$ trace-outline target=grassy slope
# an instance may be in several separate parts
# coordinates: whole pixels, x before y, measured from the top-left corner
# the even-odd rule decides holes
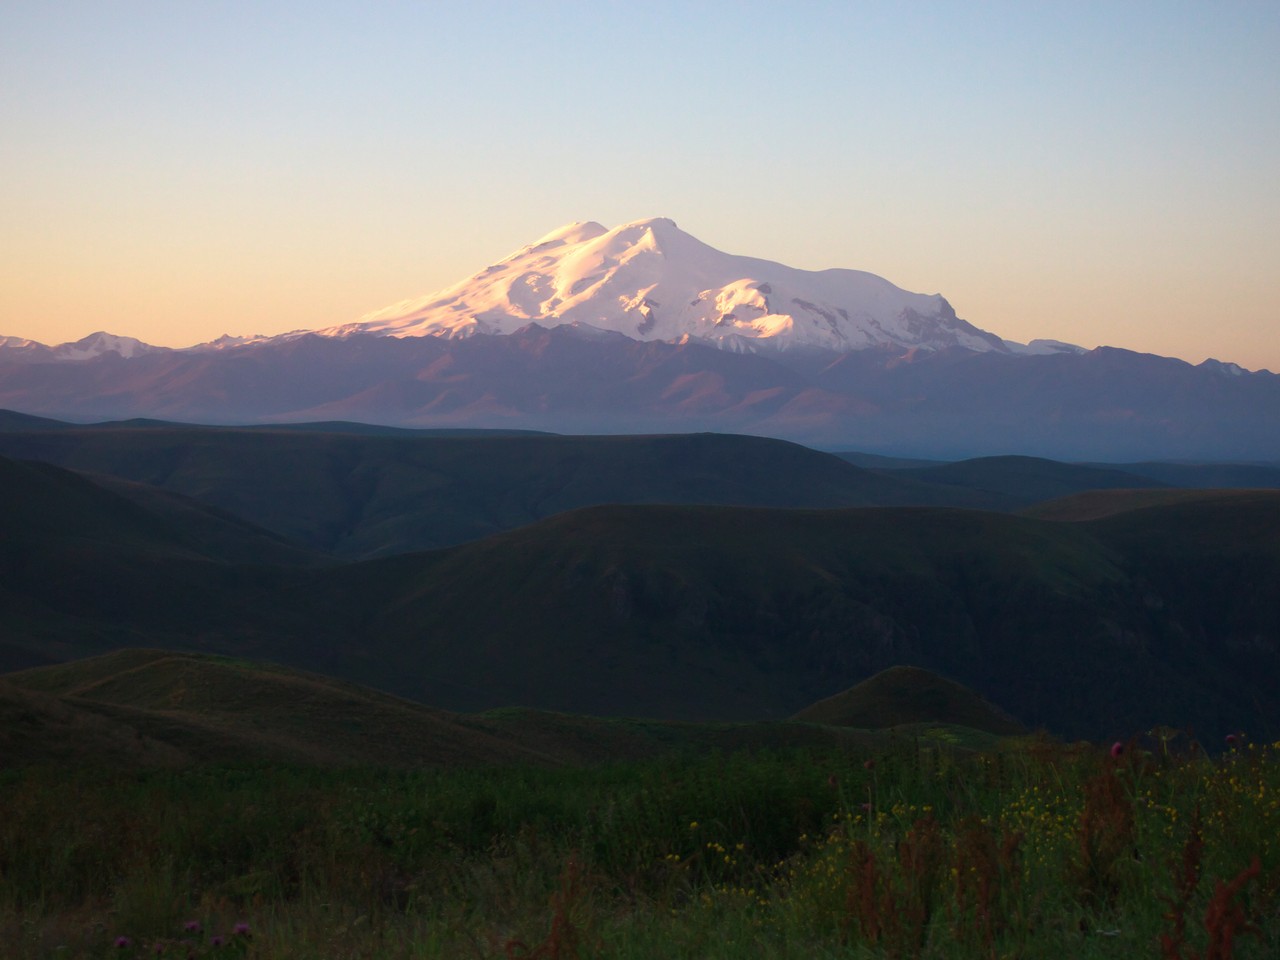
[[[132,649],[60,665],[7,675],[9,684],[56,699],[64,705],[101,716],[108,726],[126,725],[137,731],[140,739],[166,744],[190,760],[246,760],[269,759],[332,764],[409,765],[420,763],[546,762],[546,757],[485,730],[467,726],[456,716],[338,680],[271,665],[204,655]]]

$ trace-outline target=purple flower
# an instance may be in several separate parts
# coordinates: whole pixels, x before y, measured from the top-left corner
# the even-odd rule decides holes
[[[1117,758],[1121,757],[1124,751],[1124,744],[1117,740],[1110,749],[1110,756],[1113,758]]]
[[[248,924],[244,922],[239,922],[234,927],[232,933],[237,936],[248,936],[250,932],[250,929]]]
[[[124,949],[130,947],[132,943],[131,939],[125,936],[120,936],[115,939],[114,944],[116,948]]]
[[[194,919],[186,922],[183,928],[185,932],[192,933],[198,933],[201,929],[201,925],[199,921]]]
[[[1238,743],[1238,738],[1236,734],[1232,733],[1227,735],[1225,739],[1228,746],[1234,748]]]
[[[220,947],[224,944],[225,940],[221,935],[216,935],[210,938],[210,943],[212,947]]]

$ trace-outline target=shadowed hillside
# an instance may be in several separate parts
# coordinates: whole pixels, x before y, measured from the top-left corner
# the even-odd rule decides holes
[[[55,463],[66,468],[148,484],[179,493],[239,516],[300,544],[352,559],[432,548],[475,539],[582,506],[612,503],[689,503],[819,508],[914,504],[983,505],[985,499],[966,490],[880,476],[830,455],[791,443],[755,437],[709,434],[598,437],[421,435],[410,431],[320,432],[310,428],[198,428],[156,424],[137,424],[0,435],[0,453]]]
[[[277,564],[315,563],[316,556],[255,525],[187,498],[140,484],[105,478],[95,482],[84,476],[40,462],[15,461],[0,457],[0,500],[9,507],[0,514],[0,529],[10,554],[19,547],[45,553],[93,544],[102,550],[128,550],[157,557]]]
[[[17,669],[121,647],[154,643],[189,645],[226,643],[233,636],[249,639],[267,630],[273,637],[303,633],[291,611],[281,611],[273,596],[289,569],[315,563],[315,556],[249,524],[163,491],[133,486],[125,497],[74,473],[45,464],[0,459],[0,496],[5,504],[0,521],[0,669]]]
[[[616,712],[691,717],[784,716],[899,662],[944,672],[1030,723],[1073,735],[1103,736],[1169,722],[1216,730],[1242,725],[1239,691],[1247,688],[1261,705],[1277,682],[1275,638],[1264,639],[1280,603],[1271,591],[1240,597],[1229,578],[1177,576],[1158,556],[1177,556],[1182,520],[1155,516],[1135,523],[1157,547],[1149,554],[1114,530],[963,511],[924,510],[778,511],[715,508],[617,507],[588,509],[429,557],[389,559],[323,575],[316,605],[330,604],[328,617],[374,635],[385,659],[352,667],[374,685],[395,684],[407,695],[463,710],[515,702],[588,713]],[[1190,617],[1225,601],[1240,607],[1238,628],[1258,631],[1258,644],[1226,654],[1227,637],[1207,621],[1191,641],[1175,609]],[[1239,544],[1226,535],[1217,564],[1277,572],[1280,538]],[[1275,501],[1237,504],[1239,525],[1264,523],[1275,511]],[[1275,726],[1262,707],[1245,707],[1249,723]],[[433,664],[431,676],[416,668],[387,671],[389,662]]]

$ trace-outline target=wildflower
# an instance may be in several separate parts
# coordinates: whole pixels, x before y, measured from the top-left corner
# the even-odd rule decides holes
[[[1238,745],[1239,739],[1235,733],[1230,733],[1226,736],[1225,740],[1228,747],[1233,749]]]
[[[874,769],[876,764],[874,758],[869,758],[864,761],[863,765],[865,769],[870,770]]]
[[[250,929],[248,924],[244,922],[239,922],[234,927],[232,933],[236,936],[248,936],[250,932]]]
[[[1113,758],[1118,758],[1124,753],[1124,746],[1122,742],[1116,741],[1110,749],[1110,756]]]
[[[124,949],[130,947],[132,943],[131,939],[126,936],[120,936],[115,939],[114,944],[115,948]]]
[[[225,940],[221,935],[215,935],[210,940],[210,945],[216,948],[220,947],[224,944]]]
[[[198,933],[201,929],[201,925],[198,920],[193,919],[186,922],[183,928],[185,933]]]

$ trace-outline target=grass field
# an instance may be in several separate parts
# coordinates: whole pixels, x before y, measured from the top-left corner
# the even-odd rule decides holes
[[[685,753],[639,761],[548,769],[508,765],[477,769],[347,770],[251,765],[156,770],[33,768],[0,774],[0,950],[5,957],[537,958],[977,958],[1146,957],[1174,960],[1275,957],[1280,949],[1280,746],[1238,742],[1212,757],[1171,731],[1114,749],[1021,737],[981,753],[948,749],[943,729],[926,738],[901,735],[875,750],[804,749]]]

